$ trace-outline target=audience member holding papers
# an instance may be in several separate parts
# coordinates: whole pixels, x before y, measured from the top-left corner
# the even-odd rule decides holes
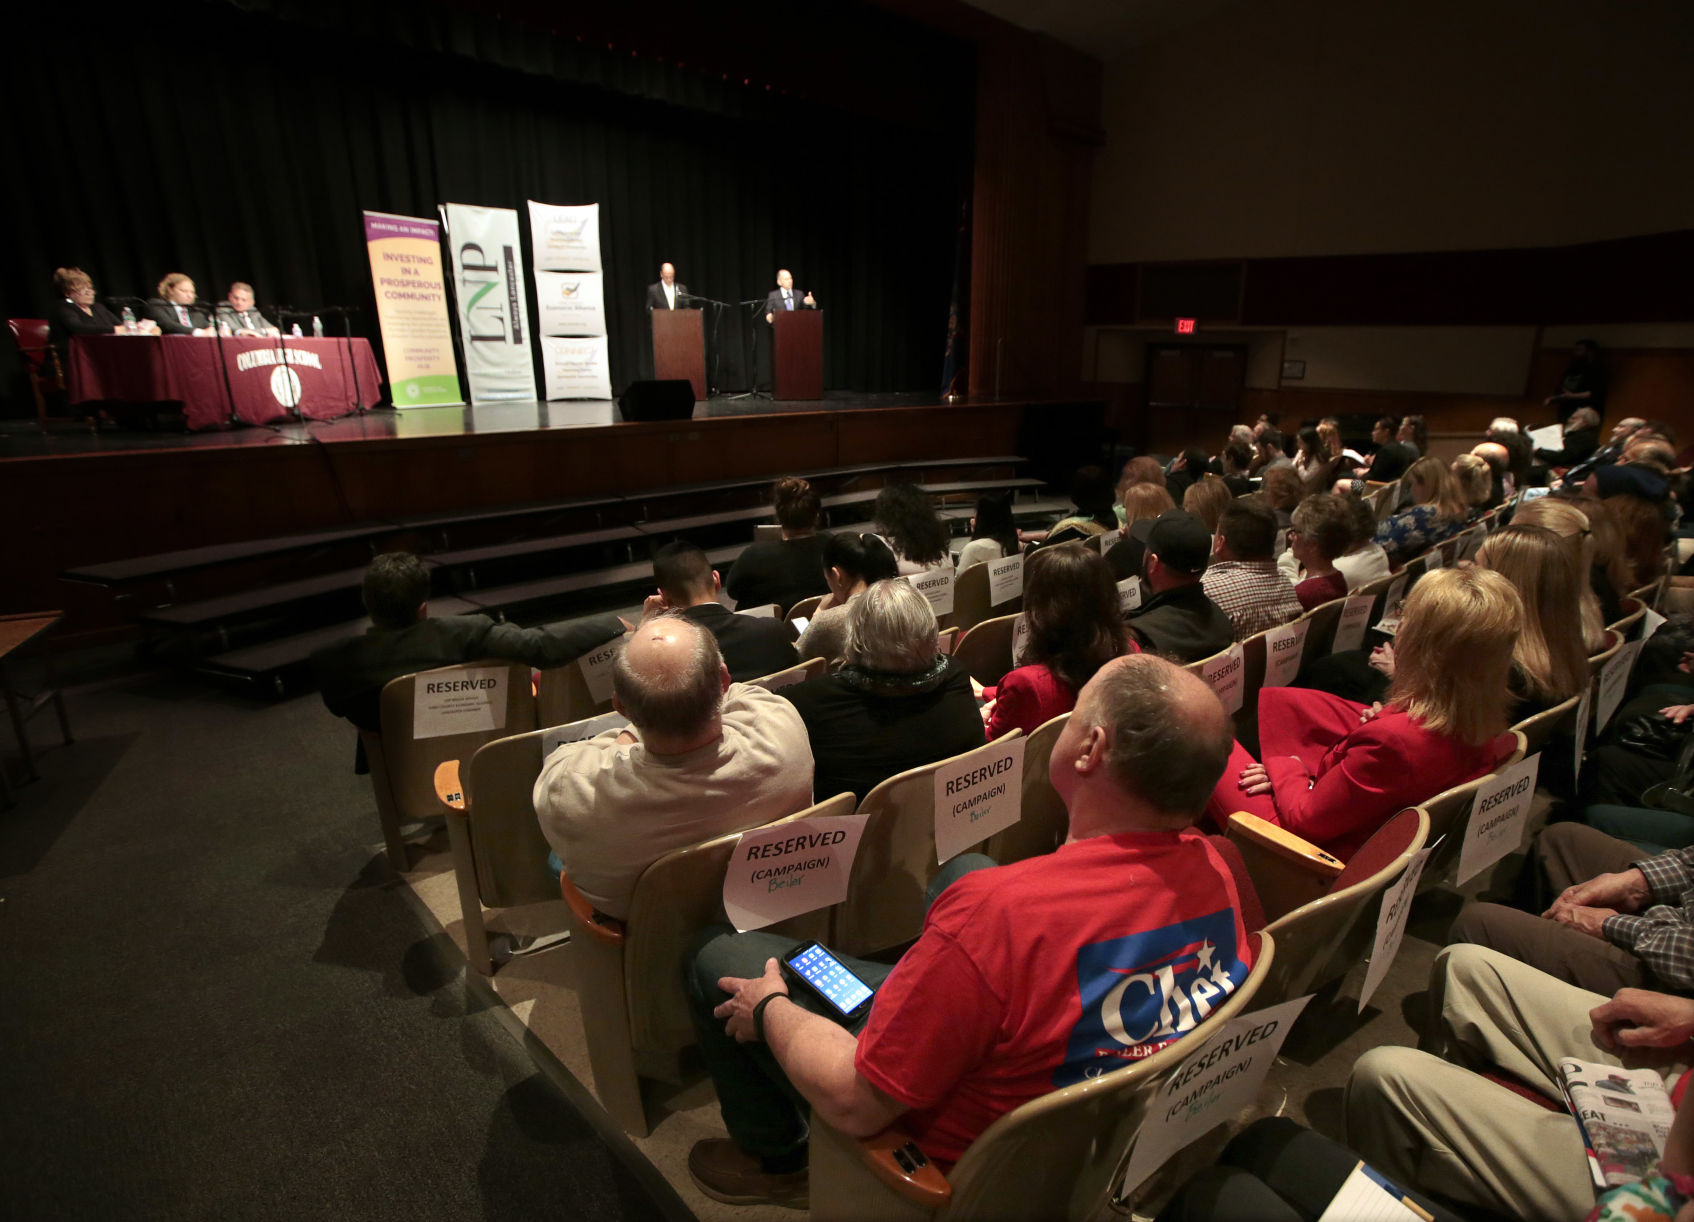
[[[827,1018],[813,998],[791,990],[777,963],[795,942],[768,932],[706,931],[689,978],[695,1025],[730,1137],[701,1140],[689,1155],[689,1172],[700,1189],[718,1201],[803,1206],[807,1199],[807,1115],[851,1135],[871,1136],[897,1123],[944,1170],[997,1118],[1032,1098],[1144,1057],[1182,1036],[1245,980],[1250,964],[1233,876],[1193,824],[1229,750],[1228,720],[1202,681],[1161,660],[1136,656],[1109,663],[1089,682],[1051,753],[1050,776],[1069,813],[1069,838],[1057,851],[1001,867],[975,854],[953,858],[933,881],[923,934],[895,965],[845,960],[876,993],[868,1017],[849,1027]],[[1159,968],[1159,987],[1113,991],[1114,982]]]
[[[780,694],[793,702],[805,723],[816,764],[816,792],[820,800],[848,790],[861,799],[879,782],[899,772],[953,756],[983,745],[983,727],[967,672],[938,650],[936,618],[929,600],[906,580],[878,581],[850,601],[846,607],[844,661],[838,670],[783,689]]]
[[[1126,651],[1126,634],[1115,581],[1103,558],[1081,543],[1041,548],[1027,560],[1022,614],[1029,632],[1024,653],[997,686],[982,691],[987,738],[994,739],[1015,728],[1027,734],[1049,720],[1073,709],[1078,692],[1103,665]]]
[[[1484,569],[1439,570],[1422,578],[1407,597],[1397,640],[1397,675],[1380,710],[1317,691],[1285,687],[1261,688],[1258,707],[1262,762],[1257,761],[1238,743],[1207,812],[1220,829],[1237,810],[1260,816],[1345,861],[1391,814],[1445,789],[1488,772],[1511,751],[1513,740],[1505,736],[1513,647],[1523,624],[1523,602],[1505,578]]]
[[[871,533],[837,532],[828,537],[823,554],[823,571],[829,594],[811,618],[801,635],[796,647],[801,661],[820,656],[832,665],[843,659],[846,647],[846,613],[848,604],[872,584],[896,577],[898,564],[893,552],[880,536]]]
[[[812,759],[801,720],[785,699],[756,686],[732,683],[711,632],[677,613],[667,612],[642,621],[619,654],[613,669],[614,707],[632,726],[558,747],[544,763],[532,796],[542,831],[572,884],[597,911],[625,920],[636,883],[649,865],[666,853],[722,834],[766,824],[812,805]]]
[[[788,624],[770,616],[743,615],[731,611],[719,601],[720,579],[704,552],[691,542],[676,541],[660,549],[653,562],[658,594],[647,597],[643,619],[664,610],[674,611],[712,632],[733,681],[740,682],[769,675],[798,664]]]

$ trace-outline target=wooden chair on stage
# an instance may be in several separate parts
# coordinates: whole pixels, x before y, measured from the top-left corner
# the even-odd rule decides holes
[[[58,408],[67,404],[66,380],[58,351],[49,339],[49,322],[43,319],[9,318],[7,322],[16,343],[36,403],[38,422],[44,422],[50,413],[49,407]]]

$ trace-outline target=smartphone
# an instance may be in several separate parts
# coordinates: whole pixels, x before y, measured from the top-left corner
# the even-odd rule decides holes
[[[844,1024],[853,1024],[867,1014],[875,991],[818,942],[813,941],[796,948],[783,958],[782,963],[787,975],[805,987],[824,1002],[831,1015]]]

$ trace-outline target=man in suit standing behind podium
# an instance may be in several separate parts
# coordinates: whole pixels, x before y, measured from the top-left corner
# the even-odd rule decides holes
[[[784,269],[777,273],[778,288],[770,292],[767,297],[766,322],[773,325],[776,313],[797,309],[818,309],[818,304],[810,290],[802,294],[794,288],[793,277],[788,270]]]
[[[690,296],[686,287],[676,281],[674,266],[667,261],[661,265],[659,282],[649,285],[647,289],[646,305],[649,312],[656,310],[672,310],[683,308],[682,300]]]

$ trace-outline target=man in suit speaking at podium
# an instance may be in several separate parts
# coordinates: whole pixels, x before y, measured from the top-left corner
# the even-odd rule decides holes
[[[659,282],[649,285],[647,289],[646,305],[649,312],[656,310],[672,310],[684,308],[682,301],[689,296],[687,288],[676,281],[674,266],[670,262],[661,264]]]
[[[818,309],[818,304],[810,291],[803,294],[793,288],[793,277],[788,270],[784,269],[777,272],[777,283],[779,287],[767,295],[766,322],[773,325],[776,313],[797,309]]]

